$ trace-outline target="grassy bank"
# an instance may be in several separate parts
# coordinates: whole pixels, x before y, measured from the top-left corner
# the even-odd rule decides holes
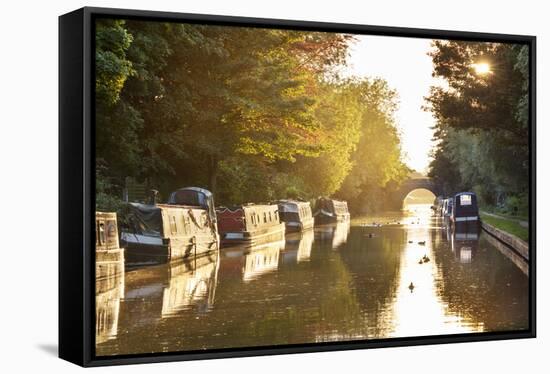
[[[483,221],[499,229],[515,236],[527,242],[529,238],[529,233],[528,228],[521,226],[518,221],[510,219],[504,218],[499,218],[485,214],[486,213],[481,212],[480,214]]]

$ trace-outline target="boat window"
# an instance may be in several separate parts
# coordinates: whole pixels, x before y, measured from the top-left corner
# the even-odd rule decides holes
[[[104,223],[100,223],[99,226],[99,243],[100,245],[104,245],[105,243],[105,236]]]
[[[272,215],[270,211],[269,214],[269,221],[272,222]]]
[[[264,223],[267,223],[267,215],[265,211],[263,215],[264,215]]]
[[[472,204],[471,195],[460,195],[460,205],[463,206],[468,206]]]
[[[170,219],[170,226],[171,232],[174,236],[177,232],[177,229],[176,220],[175,216],[171,216]]]

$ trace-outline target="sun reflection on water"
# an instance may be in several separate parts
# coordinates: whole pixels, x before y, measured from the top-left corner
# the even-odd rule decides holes
[[[459,316],[448,312],[447,307],[439,295],[438,282],[442,277],[438,268],[432,245],[432,232],[431,228],[433,219],[429,204],[419,204],[415,206],[408,206],[409,210],[412,214],[406,221],[406,242],[405,247],[401,254],[400,268],[395,299],[391,308],[394,324],[394,329],[389,335],[393,337],[399,337],[462,333],[483,331],[483,323],[473,324]]]

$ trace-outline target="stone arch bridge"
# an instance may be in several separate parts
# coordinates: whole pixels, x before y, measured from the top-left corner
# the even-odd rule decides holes
[[[391,209],[397,210],[401,209],[403,205],[403,201],[410,192],[416,189],[425,189],[430,191],[436,196],[442,195],[442,190],[431,178],[427,177],[411,177],[403,182],[399,188],[391,195],[389,200],[391,205]]]

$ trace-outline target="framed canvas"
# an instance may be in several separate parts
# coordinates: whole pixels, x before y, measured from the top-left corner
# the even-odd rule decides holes
[[[76,364],[90,366],[357,349],[535,337],[535,201],[535,36],[512,35],[98,8],[82,8],[59,18],[59,356]]]

